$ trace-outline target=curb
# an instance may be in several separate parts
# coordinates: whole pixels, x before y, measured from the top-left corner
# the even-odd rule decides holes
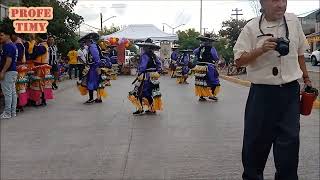
[[[220,75],[221,78],[228,81],[241,85],[246,87],[250,87],[251,83],[249,81],[238,79],[239,78],[224,75]],[[320,100],[318,99],[317,98],[314,102],[313,107],[315,109],[320,109]]]
[[[252,84],[248,81],[239,79],[240,78],[231,77],[233,76],[220,75],[221,78],[228,81],[241,85],[246,87],[250,87],[251,85]]]

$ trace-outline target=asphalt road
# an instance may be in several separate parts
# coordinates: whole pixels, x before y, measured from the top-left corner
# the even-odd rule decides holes
[[[118,180],[122,179],[141,180],[186,179],[209,179],[226,180],[241,179],[242,168],[241,159],[241,153],[243,130],[243,116],[245,103],[249,89],[229,82],[222,81],[222,91],[219,97],[219,102],[198,102],[193,93],[193,81],[188,85],[177,85],[174,80],[164,76],[161,81],[161,88],[165,105],[164,110],[156,115],[132,116],[133,107],[126,98],[127,94],[132,88],[129,84],[135,77],[121,77],[117,80],[112,82],[112,86],[108,88],[109,98],[105,100],[103,104],[82,105],[86,98],[80,96],[74,85],[74,81],[63,82],[56,94],[56,99],[48,103],[48,107],[38,108],[26,108],[25,112],[14,119],[8,120],[1,120],[1,179],[42,180],[63,179],[70,180],[99,179]],[[319,110],[314,110],[311,116],[301,118],[301,141],[299,174],[301,180],[319,180]],[[265,179],[272,179],[274,173],[273,158],[271,153],[265,169]]]

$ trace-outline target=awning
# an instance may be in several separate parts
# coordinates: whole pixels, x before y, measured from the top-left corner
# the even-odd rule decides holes
[[[318,33],[309,34],[311,35],[306,36],[307,40],[309,43],[318,42],[320,41],[320,32],[316,32]]]
[[[174,41],[178,40],[178,36],[175,34],[169,34],[162,31],[153,25],[151,24],[132,24],[134,25],[129,25],[123,29],[112,34],[104,36],[101,36],[101,39],[107,39],[111,37],[122,38],[126,38],[132,40],[138,40],[143,41],[147,39],[148,38],[150,38],[155,41]]]

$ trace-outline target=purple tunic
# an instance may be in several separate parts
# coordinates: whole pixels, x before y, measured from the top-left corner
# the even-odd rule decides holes
[[[211,54],[213,59],[208,61],[213,64],[208,64],[207,81],[208,86],[213,87],[220,84],[220,82],[218,76],[219,76],[218,71],[217,71],[215,66],[214,63],[219,60],[219,57],[217,52],[215,48],[213,46],[211,49]],[[198,48],[194,50],[194,54],[197,56],[198,56],[200,52],[199,51],[200,48]]]
[[[148,63],[150,59],[148,55],[145,53],[144,52],[141,56],[141,60],[138,69],[139,74],[147,73],[145,75],[143,87],[142,94],[143,97],[151,97],[152,95],[152,85],[153,85],[150,79],[150,74],[145,72],[147,71],[146,70],[152,67],[148,67]],[[155,67],[155,72],[160,71],[161,69],[161,63],[158,57],[157,56],[155,63],[156,63],[154,69]]]
[[[186,53],[183,53],[182,57],[183,56],[179,61],[178,63],[180,67],[181,65],[182,67],[182,75],[187,75],[189,72],[189,67],[188,67],[190,59],[190,55]]]
[[[90,64],[90,68],[87,77],[87,89],[90,90],[97,90],[99,85],[99,77],[98,73],[96,69],[98,68],[100,64],[100,60],[99,51],[97,45],[94,43],[92,43],[88,48],[90,56],[92,57],[92,61]]]
[[[178,51],[176,50],[174,51],[173,51],[171,55],[171,59],[175,61],[178,59]]]

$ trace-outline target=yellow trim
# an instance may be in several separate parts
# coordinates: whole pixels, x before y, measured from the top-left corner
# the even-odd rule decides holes
[[[195,89],[195,94],[196,96],[209,97],[213,96],[212,92],[210,87],[197,86],[196,84]]]
[[[42,42],[44,43],[41,43],[41,45],[45,46],[46,50],[46,53],[42,55],[37,57],[35,60],[36,63],[43,64],[47,64],[48,62],[48,46],[46,42]]]

